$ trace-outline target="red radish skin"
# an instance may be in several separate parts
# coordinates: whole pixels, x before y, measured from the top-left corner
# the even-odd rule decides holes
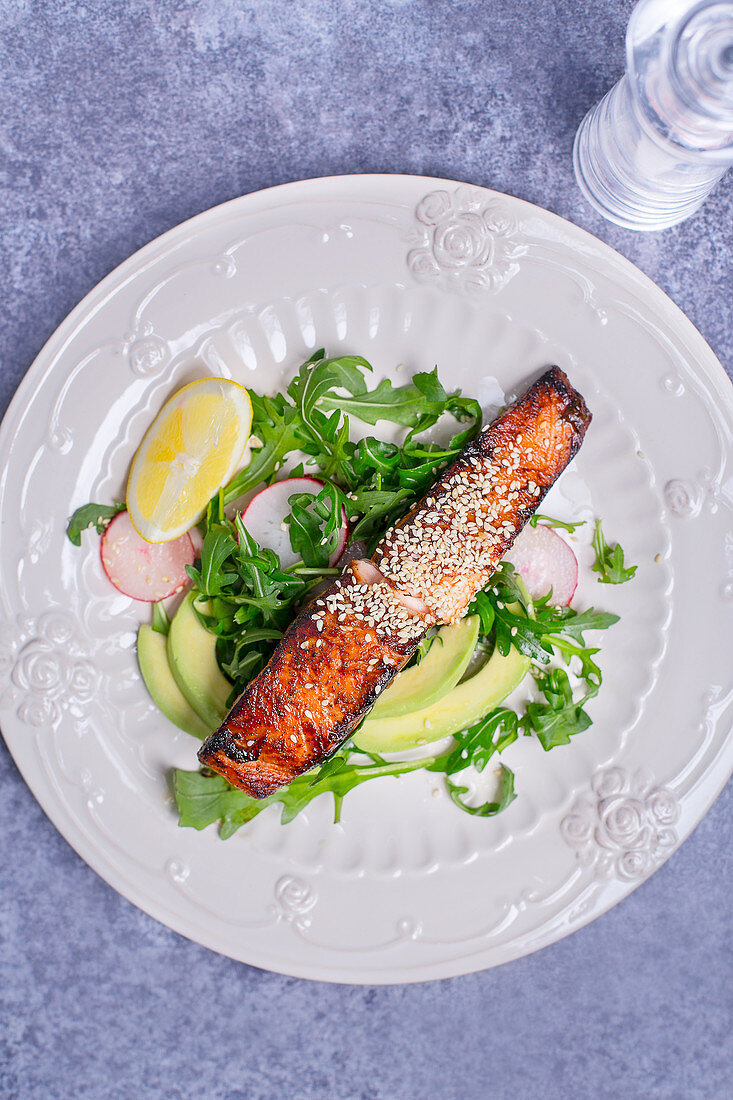
[[[260,545],[277,553],[283,566],[287,568],[300,560],[291,547],[288,526],[283,522],[290,511],[289,498],[298,493],[318,494],[323,487],[323,482],[315,478],[301,477],[276,482],[258,492],[240,515],[247,530]],[[342,508],[342,522],[337,546],[329,560],[329,565],[334,565],[344,552],[348,537],[348,522],[346,510]]]
[[[516,539],[511,549],[504,555],[504,559],[512,564],[519,573],[533,599],[545,596],[552,589],[551,604],[555,606],[566,606],[570,604],[578,584],[578,564],[576,556],[568,544],[550,527],[538,523],[534,528],[528,524]]]
[[[111,520],[102,537],[100,551],[103,568],[109,580],[120,592],[133,599],[146,602],[157,602],[181,590],[188,581],[185,565],[193,565],[196,555],[192,541],[187,533],[165,543],[149,544],[135,530],[127,511],[123,511]]]

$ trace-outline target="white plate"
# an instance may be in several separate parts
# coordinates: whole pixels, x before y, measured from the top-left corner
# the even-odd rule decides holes
[[[131,901],[184,935],[239,960],[295,975],[336,981],[405,982],[458,974],[501,963],[551,943],[619,901],[658,867],[700,820],[731,772],[733,677],[732,397],[730,384],[708,346],[674,305],[637,270],[604,245],[559,218],[512,198],[451,182],[409,177],[346,177],[309,181],[247,196],[197,217],[143,249],[100,284],[61,326],[28,373],[4,421],[0,438],[1,600],[0,664],[8,673],[0,703],[5,740],[34,794],[64,836],[94,869]],[[623,615],[603,641],[604,686],[593,708],[594,726],[567,746],[545,755],[535,741],[519,741],[508,753],[520,797],[497,819],[476,820],[460,813],[424,772],[363,786],[346,800],[342,825],[331,825],[325,798],[286,828],[270,810],[230,840],[178,828],[165,781],[170,766],[195,767],[195,743],[155,711],[138,676],[133,645],[140,608],[111,589],[101,572],[94,536],[77,551],[64,538],[65,517],[81,502],[118,499],[136,442],[167,394],[201,373],[225,374],[267,392],[317,347],[364,354],[380,374],[438,367],[445,382],[491,402],[498,389],[518,391],[547,363],[560,363],[588,400],[595,419],[575,467],[564,479],[567,496],[586,484],[591,506],[639,569],[635,582],[615,589],[586,578],[578,597]]]

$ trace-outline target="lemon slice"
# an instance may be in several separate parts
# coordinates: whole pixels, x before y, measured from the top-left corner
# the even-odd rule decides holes
[[[159,543],[174,539],[190,529],[203,516],[210,498],[231,478],[240,461],[250,434],[252,415],[251,401],[247,389],[228,379],[212,377],[195,381],[178,390],[165,404],[147,431],[132,461],[127,490],[127,508],[134,527],[145,541]]]

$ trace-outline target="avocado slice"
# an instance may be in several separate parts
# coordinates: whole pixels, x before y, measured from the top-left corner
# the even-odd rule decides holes
[[[165,716],[179,728],[199,739],[204,739],[211,731],[192,708],[180,690],[171,672],[167,654],[167,641],[165,635],[157,632],[149,625],[144,624],[139,627],[137,642],[137,655],[141,674],[152,699]]]
[[[194,592],[188,592],[171,621],[167,644],[167,653],[172,675],[181,692],[191,707],[207,727],[207,732],[214,730],[221,724],[227,712],[227,701],[233,687],[220,670],[216,657],[216,637],[201,624],[194,609]],[[210,611],[208,603],[202,602],[197,605],[202,613],[206,614]]]
[[[461,679],[471,659],[477,642],[480,624],[479,616],[470,616],[456,624],[442,627],[433,640],[427,653],[420,663],[400,672],[370,711],[369,721],[398,717],[431,706],[449,692]]]
[[[519,685],[529,668],[530,660],[512,647],[505,658],[496,649],[485,665],[471,677],[452,689],[433,705],[401,716],[387,719],[373,719],[371,714],[358,730],[353,740],[356,748],[375,753],[397,752],[433,741],[466,728],[477,721]]]

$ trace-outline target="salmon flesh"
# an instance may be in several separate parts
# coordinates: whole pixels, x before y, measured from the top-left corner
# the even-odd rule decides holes
[[[430,627],[460,620],[477,592],[487,585],[496,566],[581,445],[592,415],[561,369],[552,367],[472,441],[437,480],[427,495],[382,538],[371,560],[351,561],[339,579],[303,610],[286,632],[265,669],[246,686],[219,729],[209,736],[199,751],[199,761],[254,797],[264,797],[329,757],[357,727],[379,696],[411,657]]]

